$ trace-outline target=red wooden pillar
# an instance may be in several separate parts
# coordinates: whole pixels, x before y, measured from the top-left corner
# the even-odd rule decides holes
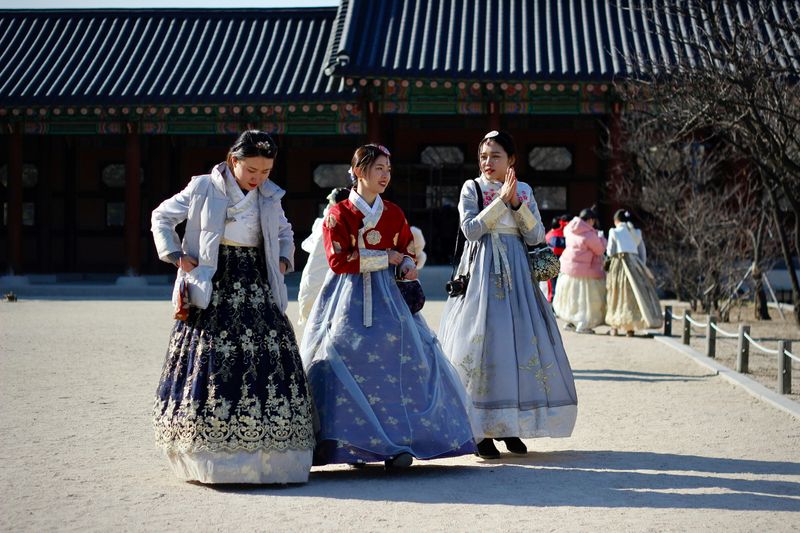
[[[141,201],[140,178],[141,154],[140,140],[137,129],[136,124],[129,123],[126,138],[125,173],[125,234],[127,269],[126,275],[135,276],[139,275],[141,266],[140,247],[141,221]]]
[[[368,142],[373,143],[384,143],[385,141],[381,138],[380,115],[377,102],[370,100],[366,100],[367,122],[367,134]]]
[[[23,215],[22,203],[23,197],[22,179],[23,169],[23,151],[22,124],[14,124],[11,134],[9,148],[8,183],[8,199],[7,218],[8,240],[9,275],[21,275],[23,261],[22,254],[22,237]]]
[[[488,103],[488,114],[489,130],[501,130],[501,124],[500,107],[498,102],[490,100]]]
[[[622,128],[621,127],[621,105],[618,101],[611,104],[611,112],[609,118],[609,143],[611,150],[608,171],[608,188],[611,211],[613,213],[617,211],[621,206],[617,195],[622,184],[623,172],[623,163],[621,155]]]

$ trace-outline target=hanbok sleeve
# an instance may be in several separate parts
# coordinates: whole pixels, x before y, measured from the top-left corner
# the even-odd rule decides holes
[[[543,242],[545,237],[545,230],[541,220],[541,216],[535,199],[531,190],[527,197],[527,201],[522,201],[517,209],[511,209],[512,215],[516,222],[519,229],[527,245],[534,245]]]
[[[282,208],[279,203],[280,212],[278,217],[279,223],[278,239],[279,245],[279,256],[288,261],[286,272],[292,272],[294,269],[294,254],[295,252],[294,237],[292,226],[288,221]]]
[[[326,254],[330,268],[337,274],[354,274],[362,272],[372,272],[388,268],[388,252],[381,250],[359,249],[356,238],[357,233],[355,229],[348,227],[338,206],[334,206],[326,216],[323,223],[323,235]]]
[[[163,202],[151,212],[151,229],[159,258],[163,261],[173,263],[170,257],[182,252],[180,239],[175,229],[177,225],[184,221],[188,216],[192,193],[197,185],[197,178],[195,176],[183,190]]]
[[[606,256],[610,257],[617,253],[617,242],[616,231],[612,228],[609,232],[609,237],[606,248]]]
[[[414,243],[414,236],[407,221],[404,217],[403,223],[398,236],[398,241],[395,250],[409,257],[414,260],[416,260],[416,249]]]
[[[638,234],[639,242],[637,248],[638,254],[643,264],[646,264],[647,254],[645,245],[640,230],[636,230]]]
[[[461,222],[461,228],[467,240],[472,241],[478,241],[484,235],[493,229],[507,208],[499,197],[495,198],[489,205],[483,208],[483,198],[478,198],[477,191],[473,180],[468,180],[462,187],[458,208]]]
[[[404,261],[399,267],[404,268],[406,265],[416,268],[416,248],[413,234],[405,217],[404,216],[402,226],[398,235],[398,240],[395,249],[405,256]]]

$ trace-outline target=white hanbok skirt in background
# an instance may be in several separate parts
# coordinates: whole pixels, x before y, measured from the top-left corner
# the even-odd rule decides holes
[[[621,253],[611,256],[610,266],[607,278],[608,307],[605,320],[608,325],[623,331],[632,331],[650,328],[657,328],[661,326],[663,318],[659,301],[656,291],[653,276],[641,260],[637,254]]]
[[[557,316],[568,323],[574,324],[577,330],[589,330],[604,323],[606,311],[606,281],[601,278],[577,277],[562,273],[558,277],[558,289],[553,299],[553,308]]]

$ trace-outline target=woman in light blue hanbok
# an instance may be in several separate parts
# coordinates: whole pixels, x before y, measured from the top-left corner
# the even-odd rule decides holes
[[[459,373],[471,399],[470,416],[479,456],[489,459],[501,457],[492,439],[502,440],[511,453],[526,454],[527,448],[520,438],[543,437],[566,437],[572,434],[577,412],[577,399],[573,376],[551,308],[542,292],[532,282],[526,247],[543,241],[545,232],[530,185],[517,181],[513,166],[516,157],[513,140],[508,133],[492,131],[479,144],[481,176],[463,184],[459,204],[461,229],[467,240],[457,273],[471,276],[464,294],[449,297],[442,316],[439,336],[446,354]]]
[[[348,198],[333,206],[323,221],[323,240],[330,268],[307,322],[300,350],[311,388],[318,419],[314,464],[341,463],[358,464],[383,460],[388,468],[409,466],[414,458],[427,459],[473,453],[475,448],[466,408],[468,401],[458,376],[445,357],[436,338],[419,313],[412,314],[398,287],[395,272],[407,281],[417,279],[412,233],[401,209],[380,197],[390,182],[389,152],[380,145],[366,145],[355,151],[351,171],[358,182]]]

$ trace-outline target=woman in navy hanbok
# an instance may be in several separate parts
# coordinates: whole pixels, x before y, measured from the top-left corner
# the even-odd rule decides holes
[[[379,197],[390,182],[389,152],[380,145],[365,145],[355,151],[351,171],[357,182],[349,197],[331,208],[323,223],[325,249],[331,270],[328,274],[307,323],[301,346],[301,355],[307,372],[318,417],[314,464],[384,462],[387,467],[409,466],[414,458],[427,459],[473,453],[474,447],[463,388],[457,375],[444,356],[436,338],[419,313],[412,314],[397,286],[396,272],[405,279],[416,280],[413,237],[401,208]]]
[[[230,150],[226,161],[215,166],[209,174],[194,177],[184,190],[161,203],[152,213],[152,229],[159,258],[178,267],[175,300],[189,308],[174,324],[154,403],[154,426],[156,439],[179,478],[204,483],[303,483],[308,479],[314,445],[311,400],[292,325],[285,314],[288,302],[283,273],[292,269],[294,252],[293,233],[280,204],[284,191],[269,179],[278,147],[267,133],[253,130],[244,132]],[[186,224],[182,241],[174,228],[184,220]],[[187,287],[189,295],[182,295],[181,287]]]
[[[566,437],[572,433],[577,411],[577,400],[573,376],[554,317],[545,296],[532,282],[526,247],[543,241],[545,232],[531,187],[526,183],[518,182],[514,171],[515,151],[513,140],[508,133],[492,131],[479,144],[481,176],[463,184],[459,204],[461,229],[468,240],[458,268],[459,275],[471,275],[465,294],[448,298],[441,320],[440,335],[445,353],[458,372],[471,398],[471,419],[479,455],[484,458],[501,457],[492,439],[502,440],[511,453],[524,454],[528,450],[521,437]]]

